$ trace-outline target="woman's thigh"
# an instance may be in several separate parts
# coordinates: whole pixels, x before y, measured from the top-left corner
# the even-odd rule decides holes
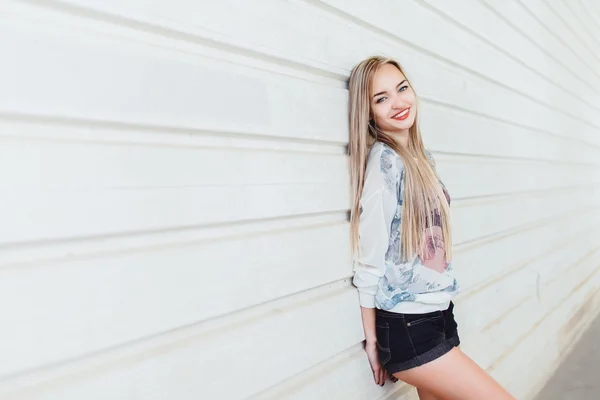
[[[435,395],[430,392],[426,390],[421,388],[417,388],[418,396],[419,396],[419,400],[440,400]]]
[[[401,371],[394,374],[396,378],[431,393],[439,399],[450,400],[514,400],[514,398],[489,375],[464,353],[455,347],[449,352],[437,359],[421,366],[407,370]]]

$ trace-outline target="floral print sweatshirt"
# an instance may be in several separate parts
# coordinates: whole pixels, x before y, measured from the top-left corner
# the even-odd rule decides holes
[[[427,234],[428,244],[423,252],[418,253],[411,260],[400,260],[400,232],[404,186],[404,165],[401,157],[390,147],[378,141],[371,148],[367,163],[363,192],[360,201],[359,234],[360,252],[354,262],[354,274],[353,283],[358,288],[360,305],[367,308],[376,308],[401,313],[423,313],[448,309],[451,300],[459,291],[459,286],[452,272],[452,263],[446,263],[443,240],[438,221],[434,218],[433,235]],[[449,203],[450,198],[444,184],[440,182]],[[432,153],[427,152],[427,155],[433,163]]]

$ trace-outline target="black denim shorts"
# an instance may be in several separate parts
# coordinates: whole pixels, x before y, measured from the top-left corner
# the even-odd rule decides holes
[[[382,310],[376,310],[376,333],[378,344],[380,362],[390,374],[420,366],[440,357],[450,351],[453,347],[458,346],[460,342],[457,330],[458,326],[454,318],[453,310],[454,306],[452,302],[447,310],[421,314],[405,314],[390,312]]]

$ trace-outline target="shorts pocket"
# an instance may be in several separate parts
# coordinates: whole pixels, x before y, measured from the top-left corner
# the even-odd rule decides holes
[[[376,331],[379,360],[382,365],[384,365],[390,361],[391,357],[390,343],[389,336],[389,322],[381,322],[376,325]]]
[[[426,315],[422,315],[416,314],[412,316],[405,315],[405,319],[407,327],[418,325],[422,323],[431,321],[435,321],[442,318],[443,314],[441,312],[437,312],[435,313]]]
[[[446,339],[445,330],[445,320],[442,313],[434,312],[435,313],[409,315],[405,321],[406,327],[411,343],[416,354],[420,355],[424,354],[438,346]]]

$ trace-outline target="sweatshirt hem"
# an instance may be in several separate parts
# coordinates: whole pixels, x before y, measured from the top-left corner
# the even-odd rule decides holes
[[[433,304],[429,304],[418,302],[404,301],[398,304],[393,308],[387,311],[396,313],[409,314],[420,314],[438,311],[443,311],[449,309],[451,299],[445,302]]]

